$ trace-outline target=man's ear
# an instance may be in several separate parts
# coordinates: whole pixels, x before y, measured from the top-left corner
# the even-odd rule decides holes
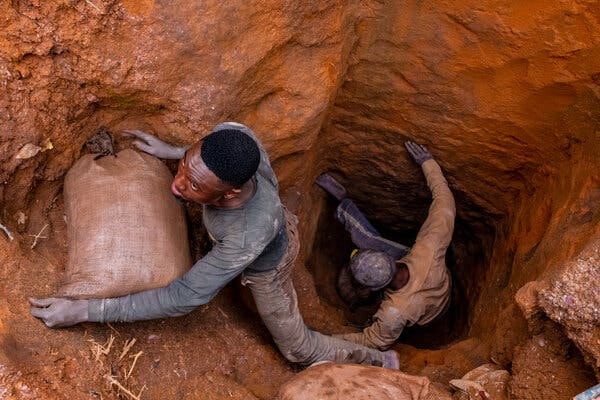
[[[232,199],[236,197],[241,193],[241,189],[235,188],[227,191],[223,196],[223,198],[228,200]]]

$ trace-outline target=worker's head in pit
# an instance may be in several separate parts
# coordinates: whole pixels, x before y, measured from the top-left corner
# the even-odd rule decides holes
[[[171,188],[174,194],[187,200],[199,203],[220,206],[240,196],[247,187],[249,182],[256,172],[260,161],[260,152],[256,143],[251,137],[241,131],[234,129],[224,129],[209,134],[190,148],[179,162],[178,169]]]
[[[361,285],[369,288],[374,291],[381,289],[389,285],[395,277],[396,269],[395,260],[390,256],[383,252],[371,250],[360,250],[351,258],[349,267],[354,280]]]

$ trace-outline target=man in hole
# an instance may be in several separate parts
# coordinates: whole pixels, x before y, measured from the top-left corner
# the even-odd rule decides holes
[[[451,280],[445,262],[445,254],[451,240],[456,212],[454,199],[440,167],[426,147],[409,141],[405,145],[412,158],[421,166],[433,198],[427,219],[420,229],[413,247],[409,248],[382,237],[351,200],[347,198],[345,188],[328,173],[317,177],[317,184],[340,201],[335,216],[350,233],[354,244],[359,248],[353,252],[349,265],[341,270],[338,280],[338,290],[342,298],[352,306],[368,298],[372,292],[384,290],[384,298],[377,313],[373,317],[373,323],[361,332],[339,335],[343,339],[381,350],[388,349],[399,337],[405,326],[425,325],[446,311],[450,302]]]
[[[398,355],[392,351],[382,352],[313,331],[306,326],[299,312],[297,298],[291,279],[291,273],[299,248],[296,217],[281,204],[277,179],[272,169],[266,152],[252,131],[244,125],[229,122],[217,125],[212,132],[189,148],[171,146],[144,132],[136,130],[125,132],[135,138],[134,145],[143,151],[160,158],[179,159],[178,171],[171,186],[172,193],[186,200],[203,204],[203,221],[213,242],[213,248],[183,276],[166,286],[117,298],[74,300],[60,298],[30,299],[32,315],[41,319],[50,327],[70,326],[85,321],[105,322],[145,320],[183,315],[208,302],[229,282],[237,276],[243,274],[242,282],[251,289],[259,313],[281,352],[290,361],[307,365],[327,361],[360,363],[398,369]]]

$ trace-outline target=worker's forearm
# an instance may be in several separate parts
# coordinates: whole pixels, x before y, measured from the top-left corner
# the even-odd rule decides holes
[[[337,334],[332,336],[354,343],[371,348],[377,347],[375,345],[367,341],[367,339],[363,332],[357,332],[359,333]]]
[[[364,329],[362,332],[345,334],[333,335],[347,341],[348,341],[371,348],[378,349],[382,351],[388,350],[398,338],[400,334],[391,336],[387,335],[382,335],[382,332],[378,331],[377,327],[372,325],[369,327]]]
[[[422,246],[429,248],[434,248],[440,251],[445,251],[450,242],[454,228],[454,222],[456,214],[456,208],[454,198],[451,192],[439,166],[434,160],[428,160],[423,165],[423,171],[426,177],[428,185],[432,192],[432,202],[430,206],[428,216],[421,228],[417,236],[413,249]]]
[[[439,165],[435,160],[431,159],[424,162],[421,166],[434,200],[441,197],[449,207],[454,208],[454,199],[447,182]]]
[[[172,285],[117,298],[97,299],[90,300],[88,305],[89,321],[100,322],[109,322],[116,321],[127,322],[179,316],[186,314],[191,311],[198,305],[208,302],[211,298],[202,299],[192,295],[191,293],[182,295],[177,293],[179,291]]]
[[[372,348],[375,348],[384,351],[390,348],[400,336],[406,324],[405,317],[400,310],[386,301],[383,301],[378,311],[374,317],[374,322],[360,333],[355,333],[340,335],[336,335],[343,339]]]
[[[131,321],[180,316],[190,312],[196,307],[208,302],[230,281],[255,259],[256,254],[248,256],[249,252],[244,249],[224,249],[216,245],[207,255],[197,262],[185,275],[166,286],[137,293],[117,298],[90,300],[89,307],[89,315],[90,321],[102,322],[119,321]],[[241,254],[246,254],[247,258],[239,262]],[[256,253],[262,252],[262,248],[256,248]]]

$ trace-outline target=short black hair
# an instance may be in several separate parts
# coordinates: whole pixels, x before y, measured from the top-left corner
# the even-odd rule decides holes
[[[237,188],[241,186],[251,178],[257,171],[260,161],[260,152],[257,144],[254,139],[242,131],[234,129],[223,129],[211,133],[204,138],[201,147],[201,158],[210,171],[212,171],[220,180]]]

